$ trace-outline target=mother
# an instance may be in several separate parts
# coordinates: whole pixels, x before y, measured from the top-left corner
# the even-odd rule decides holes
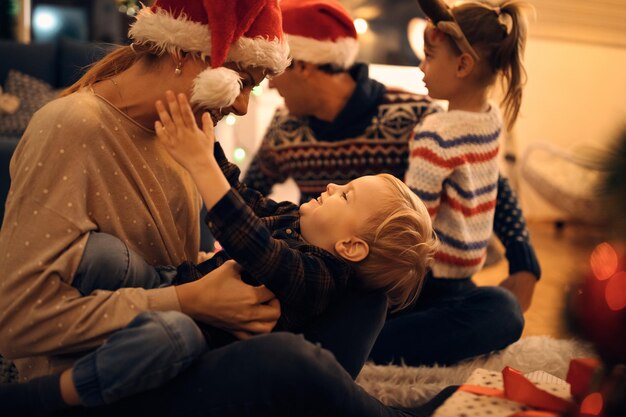
[[[266,76],[281,72],[288,63],[288,50],[282,38],[280,14],[276,0],[226,0],[220,1],[164,0],[141,12],[130,32],[134,44],[117,49],[97,64],[64,96],[41,109],[33,118],[16,151],[10,167],[12,180],[0,242],[0,354],[16,361],[22,381],[44,381],[54,395],[25,397],[24,408],[31,397],[46,401],[31,406],[51,409],[69,398],[58,390],[75,360],[103,344],[107,337],[147,312],[177,312],[234,332],[267,333],[276,321],[277,308],[269,291],[244,285],[232,265],[221,268],[193,283],[159,289],[125,288],[115,291],[97,291],[83,297],[72,285],[90,233],[97,231],[113,234],[144,259],[129,259],[129,270],[137,262],[175,265],[198,257],[200,200],[189,176],[157,145],[152,127],[157,117],[153,104],[169,89],[189,94],[198,114],[209,110],[215,122],[228,113],[246,114],[250,90]],[[307,332],[308,338],[332,350],[346,372],[329,352],[294,335],[277,333],[252,338],[206,354],[172,382],[159,389],[134,396],[113,406],[161,415],[197,414],[200,409],[207,415],[305,415],[305,410],[316,415],[400,415],[364,393],[352,380],[364,362],[384,318],[385,300],[374,295],[350,297]],[[112,276],[111,280],[124,280],[126,276]]]

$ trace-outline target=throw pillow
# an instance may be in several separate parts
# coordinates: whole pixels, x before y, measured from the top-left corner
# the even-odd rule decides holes
[[[20,105],[16,112],[12,114],[0,114],[0,136],[21,137],[29,122],[32,116],[37,110],[50,101],[57,97],[58,93],[54,88],[45,82],[33,77],[15,70],[11,70],[8,74],[5,85],[4,92],[18,97],[20,101]]]

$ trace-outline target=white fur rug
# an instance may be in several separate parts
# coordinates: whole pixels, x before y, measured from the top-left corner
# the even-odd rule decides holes
[[[501,351],[465,361],[453,366],[416,367],[366,364],[357,379],[357,383],[372,395],[388,405],[411,407],[424,403],[448,385],[460,385],[466,380],[474,369],[479,368],[500,371],[507,365],[526,373],[542,370],[562,379],[566,378],[570,360],[574,358],[596,356],[590,346],[584,342],[576,340],[559,340],[545,336],[530,336],[522,339]]]

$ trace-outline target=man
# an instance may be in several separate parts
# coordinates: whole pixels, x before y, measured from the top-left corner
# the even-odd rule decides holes
[[[329,182],[344,184],[359,176],[386,172],[403,179],[407,167],[409,143],[415,126],[427,115],[440,110],[428,97],[389,88],[369,78],[367,65],[354,62],[358,49],[357,35],[350,16],[339,2],[332,0],[282,0],[283,27],[294,61],[284,73],[270,81],[270,87],[276,88],[285,101],[285,108],[278,109],[244,179],[247,184],[268,195],[274,185],[293,177],[300,190],[302,203],[318,195]],[[404,360],[408,365],[447,364],[505,347],[520,337],[524,322],[522,312],[528,308],[540,271],[517,200],[506,179],[501,177],[498,183],[498,194],[494,230],[504,244],[511,274],[500,286],[477,288],[469,281],[455,289],[435,279],[428,281],[416,306],[388,319],[370,356],[379,363]]]

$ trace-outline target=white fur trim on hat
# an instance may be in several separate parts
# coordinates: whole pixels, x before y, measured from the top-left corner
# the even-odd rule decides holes
[[[234,43],[227,56],[227,60],[252,66],[267,68],[271,70],[272,75],[276,75],[283,72],[289,65],[292,59],[289,57],[290,51],[288,43],[279,39],[269,40],[261,38],[254,38],[242,37]]]
[[[209,68],[203,71],[194,79],[192,92],[190,102],[194,105],[200,106],[203,109],[218,109],[231,106],[241,92],[242,86],[242,82],[239,73],[230,69],[223,67],[217,68]]]
[[[349,68],[354,62],[359,49],[359,45],[356,39],[347,37],[339,39],[335,41],[328,40],[322,41],[306,37],[286,34],[287,39],[293,59],[300,60],[320,65],[327,64],[332,64],[345,69]]]
[[[139,44],[148,42],[154,45],[159,53],[167,52],[173,54],[178,54],[182,51],[197,52],[207,56],[211,56],[211,38],[209,26],[190,20],[184,13],[175,18],[165,10],[159,9],[155,12],[148,7],[144,7],[139,12],[129,31],[129,37]],[[227,57],[227,61],[235,62],[243,66],[250,66],[268,68],[274,74],[281,73],[290,64],[289,53],[289,47],[286,42],[276,39],[270,40],[259,37],[253,38],[241,37],[231,47]]]

